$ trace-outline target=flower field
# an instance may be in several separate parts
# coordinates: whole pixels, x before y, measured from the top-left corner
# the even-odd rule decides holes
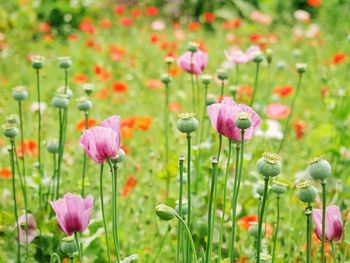
[[[0,262],[83,262],[240,263],[350,262],[350,28],[347,22],[350,5],[346,0],[244,1],[47,1],[12,0],[0,2],[0,86],[2,90],[0,105],[2,132],[0,139]]]

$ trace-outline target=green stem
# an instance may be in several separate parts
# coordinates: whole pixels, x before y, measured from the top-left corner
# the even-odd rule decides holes
[[[54,262],[58,263],[62,263],[61,262],[59,255],[56,253],[52,253],[50,257],[50,263],[54,263]]]
[[[228,149],[228,153],[226,169],[224,181],[224,185],[223,202],[222,214],[221,219],[219,236],[218,251],[218,262],[221,262],[221,253],[223,234],[223,230],[225,218],[226,206],[226,201],[228,176],[230,167],[231,156],[232,142],[230,139],[228,139],[229,143]]]
[[[74,232],[74,235],[76,243],[78,249],[79,257],[79,262],[82,263],[82,258],[80,246],[78,235],[78,233],[76,232]]]
[[[191,197],[191,134],[189,133],[187,133],[187,196],[188,204],[187,223],[189,228],[191,229],[191,214],[192,210]],[[191,262],[191,260],[189,257],[189,244],[187,244],[187,262]]]
[[[218,164],[216,158],[212,160],[212,177],[210,193],[209,199],[208,220],[208,228],[207,226],[208,232],[208,237],[206,249],[206,261],[204,262],[208,263],[211,262],[212,242],[212,235],[214,223],[215,215],[215,208],[213,212],[213,198],[215,203],[216,201],[214,198],[216,182],[217,182],[217,172]]]
[[[280,217],[280,196],[278,193],[276,198],[277,204],[277,216],[275,229],[273,239],[273,246],[272,259],[272,263],[276,262],[275,261],[275,255],[277,239],[279,227]]]
[[[39,175],[39,208],[41,209],[42,202],[41,197],[42,199],[42,176],[43,176],[42,172],[41,153],[41,108],[40,81],[39,69],[36,70],[37,80],[37,90],[38,110],[38,151],[38,155]]]
[[[221,154],[222,144],[222,136],[220,133],[219,138],[219,145],[218,149],[217,158],[218,164],[220,161]]]
[[[312,216],[312,208],[310,204],[308,204],[308,206],[305,210],[305,214],[307,218],[307,227],[306,231],[307,249],[306,259],[306,263],[310,263],[311,261],[311,245],[312,221],[311,214]]]
[[[164,110],[164,128],[165,148],[165,158],[166,176],[167,174],[166,181],[166,198],[168,197],[170,190],[170,182],[169,163],[169,136],[168,132],[169,120],[169,113],[168,109],[169,101],[169,85],[167,84],[165,84],[165,91]]]
[[[183,219],[175,212],[176,214],[176,216],[185,228],[185,229],[187,233],[188,240],[190,240],[191,248],[195,259],[195,263],[199,262],[197,260],[197,256],[195,247],[193,239],[189,228]],[[190,262],[188,261],[187,261],[185,262]]]
[[[269,177],[265,177],[264,180],[264,192],[261,207],[260,216],[259,214],[258,231],[257,243],[256,258],[256,263],[259,263],[260,261],[260,254],[261,240],[262,226],[265,208],[267,199],[268,185],[269,181]]]
[[[161,241],[160,245],[158,246],[157,253],[155,257],[152,262],[154,263],[159,262],[158,259],[158,258],[162,251],[166,240],[171,229],[170,227],[169,227],[166,233]]]
[[[83,198],[85,195],[85,178],[87,162],[87,156],[85,152],[83,154],[83,164],[82,181],[82,187],[81,194]],[[84,115],[85,115],[85,129],[88,129],[88,127],[89,113],[87,110]]]
[[[279,152],[281,152],[282,151],[285,139],[287,136],[288,129],[289,123],[293,114],[294,110],[295,102],[297,97],[300,90],[302,79],[302,74],[299,74],[299,77],[296,91],[292,100],[290,108],[291,110],[285,123],[285,125],[283,131],[283,138],[281,141],[279,148]]]
[[[19,231],[20,227],[18,221],[18,215],[17,204],[16,195],[15,176],[15,170],[14,151],[14,139],[12,138],[10,139],[11,145],[11,149],[9,149],[10,155],[11,168],[12,176],[12,187],[14,206],[14,213],[16,222],[17,236],[17,261],[20,262],[21,262],[21,258],[20,254],[21,254],[20,250]]]
[[[324,263],[325,261],[325,253],[324,249],[325,243],[325,229],[326,205],[326,181],[324,180],[323,179],[321,183],[322,187],[322,226],[321,243],[321,262]]]
[[[253,105],[257,90],[258,83],[258,79],[259,73],[260,64],[258,61],[256,67],[255,79],[254,84],[254,88],[252,98],[250,102],[250,106],[252,106]]]
[[[105,214],[104,208],[103,187],[103,164],[101,164],[100,175],[100,194],[101,208],[103,220],[104,229],[105,233],[106,243],[107,248],[108,262],[111,263],[110,253],[109,240],[107,228],[107,226]]]
[[[220,96],[220,100],[224,99],[223,98],[224,90],[224,81],[221,81],[221,87]]]
[[[333,262],[336,263],[337,262],[336,257],[334,246],[334,245],[333,241],[330,241],[332,253],[333,255]]]
[[[182,208],[183,190],[183,168],[184,158],[180,156],[179,161],[180,184],[178,204],[179,206],[179,214],[181,218],[182,216]],[[178,228],[178,234],[177,249],[177,253],[176,262],[179,263],[180,261],[180,252],[181,242],[183,242],[182,237],[182,228],[180,223],[179,221]]]
[[[61,165],[63,154],[63,129],[64,117],[60,108],[58,112],[59,118],[59,139],[58,158],[57,170],[56,179],[56,191],[55,198],[57,199],[59,195],[59,186],[61,169]]]

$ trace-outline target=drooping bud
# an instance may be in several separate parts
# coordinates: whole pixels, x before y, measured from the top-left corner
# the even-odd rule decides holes
[[[172,218],[176,217],[176,211],[172,208],[164,204],[161,204],[156,207],[156,213],[160,219],[168,221],[174,219]]]

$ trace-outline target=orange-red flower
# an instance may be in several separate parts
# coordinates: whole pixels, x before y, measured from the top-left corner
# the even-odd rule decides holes
[[[335,54],[332,59],[332,64],[337,65],[335,64],[339,64],[345,61],[346,59],[346,54],[341,52],[339,52]]]
[[[86,75],[82,73],[80,74],[78,74],[74,76],[74,82],[78,84],[82,84],[87,82],[88,80],[88,79],[87,75]]]
[[[4,179],[10,179],[12,174],[10,168],[3,168],[1,169],[0,170],[0,177]]]
[[[86,18],[82,20],[79,26],[79,29],[84,32],[90,34],[94,34],[96,30],[95,26],[92,23],[91,19],[87,18]]]
[[[113,61],[118,61],[123,58],[124,54],[125,56],[126,51],[125,49],[115,44],[113,44],[109,46],[109,51],[110,57],[112,60]]]
[[[245,85],[241,85],[243,86],[239,86],[238,91],[237,97],[239,101],[248,102],[252,96],[253,94],[253,88],[251,86]]]
[[[294,89],[292,86],[288,85],[283,85],[285,86],[276,86],[273,91],[273,94],[276,94],[283,98],[286,97],[287,97],[293,93]]]
[[[293,128],[294,128],[297,139],[299,139],[300,140],[303,136],[305,132],[306,124],[303,120],[298,120],[295,124],[294,122]]]
[[[106,88],[102,88],[104,89],[99,89],[101,90],[97,91],[95,95],[97,99],[102,100],[106,99],[109,95],[110,93],[108,89]]]
[[[321,6],[322,2],[322,0],[307,0],[307,4],[312,7],[317,7]]]
[[[119,81],[117,81],[113,83],[112,88],[113,92],[118,93],[122,93],[127,92],[128,88],[127,84],[123,82]]]
[[[243,217],[238,220],[237,223],[239,226],[244,228],[248,230],[250,225],[250,223],[255,222],[259,221],[258,220],[258,219],[257,215],[247,215]]]
[[[181,105],[179,103],[173,102],[169,102],[168,106],[168,110],[171,112],[180,113],[181,111]]]
[[[45,33],[49,33],[51,31],[51,27],[49,23],[43,22],[39,24],[38,28],[40,32]]]
[[[241,23],[241,20],[238,18],[230,20],[228,20],[224,21],[221,26],[225,30],[230,30],[240,27]]]
[[[108,19],[102,19],[99,21],[99,25],[103,28],[107,29],[112,28],[112,22]]]
[[[83,120],[79,121],[76,126],[76,129],[80,131],[82,131],[86,129],[86,125],[85,120],[84,118]],[[88,128],[91,128],[97,125],[97,121],[95,119],[89,118],[88,121]]]
[[[135,177],[131,176],[129,176],[122,191],[122,197],[126,198],[129,194],[131,190],[135,188],[137,184],[137,181]]]
[[[169,75],[173,77],[177,76],[178,74],[179,76],[180,71],[179,67],[175,66],[171,66],[169,69]]]
[[[36,142],[32,140],[28,140],[23,142],[23,148],[22,150],[22,145],[20,142],[17,149],[17,153],[19,157],[23,157],[23,156],[28,154],[32,156],[35,156],[37,153],[37,146]]]
[[[131,128],[127,126],[121,126],[120,130],[121,138],[124,140],[130,139],[133,135],[133,131],[132,128]]]
[[[135,120],[135,127],[140,130],[145,131],[147,131],[150,127],[152,121],[152,117],[146,116],[142,117],[137,117]]]
[[[200,29],[200,25],[199,22],[195,21],[193,21],[189,23],[187,28],[189,29],[187,30],[194,31],[198,31]]]
[[[130,13],[132,17],[133,16],[135,18],[139,18],[140,17],[142,13],[140,9],[132,9]]]
[[[204,21],[207,23],[213,23],[215,19],[215,14],[211,12],[205,12],[203,16],[204,17]]]
[[[149,79],[151,80],[146,80],[145,82],[145,86],[150,89],[153,90],[159,89],[162,88],[162,82],[158,79]]]
[[[114,10],[115,14],[120,15],[124,14],[125,10],[125,7],[123,6],[117,5],[119,6],[115,6]]]
[[[327,97],[329,94],[329,87],[325,86],[321,87],[320,93],[322,97]]]
[[[129,17],[124,17],[119,20],[120,25],[124,27],[128,27],[132,25],[133,23],[133,19]]]
[[[158,14],[158,8],[153,6],[149,6],[151,7],[147,7],[146,10],[146,15],[149,16],[157,16]]]

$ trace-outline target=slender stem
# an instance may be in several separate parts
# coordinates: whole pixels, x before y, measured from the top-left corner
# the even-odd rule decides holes
[[[189,133],[187,133],[187,196],[188,204],[187,223],[189,228],[191,229],[191,213],[192,209],[191,198],[191,134]],[[189,244],[187,244],[187,262],[190,262],[191,260],[189,257]]]
[[[74,257],[70,257],[70,262],[73,263],[74,263]]]
[[[311,217],[312,213],[312,209],[311,204],[308,204],[308,206],[305,210],[305,214],[307,219],[307,227],[306,232],[307,248],[306,263],[310,263],[311,261],[311,239],[312,219]]]
[[[58,263],[62,263],[61,262],[59,255],[56,253],[52,253],[50,257],[50,263],[54,263],[54,262]]]
[[[276,198],[277,204],[276,203],[277,208],[277,213],[276,224],[273,239],[273,244],[272,259],[272,263],[276,262],[275,261],[275,255],[277,239],[279,227],[280,217],[280,196],[278,193]]]
[[[337,262],[336,257],[335,248],[334,250],[334,245],[333,241],[330,241],[332,253],[333,255],[333,262],[336,263]]]
[[[74,232],[74,235],[76,243],[78,249],[79,257],[79,262],[83,263],[82,262],[82,258],[80,246],[78,235],[78,233],[76,232]]]
[[[212,162],[212,176],[210,194],[209,199],[208,220],[208,228],[207,226],[208,233],[208,237],[206,249],[206,260],[205,262],[207,263],[211,262],[212,241],[212,229],[214,225],[214,221],[215,217],[213,213],[215,214],[215,209],[213,212],[213,198],[215,203],[216,201],[214,198],[216,182],[217,178],[217,169],[218,164],[216,158]]]
[[[107,228],[107,226],[105,214],[104,208],[103,187],[103,164],[101,164],[100,175],[100,193],[101,209],[103,220],[104,229],[105,233],[106,243],[107,248],[108,262],[111,263],[110,253],[109,240]]]
[[[41,109],[40,82],[40,78],[39,69],[36,70],[37,82],[37,90],[38,110],[38,154],[39,174],[39,206],[41,210],[42,200],[42,176],[43,176],[42,172],[41,153]]]
[[[221,84],[220,99],[221,100],[222,100],[224,92],[224,84],[225,84],[223,80],[222,79]]]
[[[168,132],[169,124],[169,112],[168,108],[169,102],[169,85],[167,84],[165,84],[165,90],[164,109],[164,128],[165,148],[165,158],[166,176],[166,197],[167,199],[170,189],[170,180],[169,163],[169,136]]]
[[[25,162],[24,143],[24,136],[23,121],[22,106],[21,101],[18,101],[19,114],[20,122],[20,139],[22,154],[22,172],[24,188],[24,202],[25,210],[26,224],[25,235],[26,255],[27,260],[29,256],[28,239],[28,211],[27,194],[26,175]]]
[[[300,90],[302,79],[302,74],[299,74],[299,77],[296,91],[292,100],[290,108],[291,110],[285,123],[285,125],[283,131],[283,137],[280,144],[279,148],[279,152],[281,152],[282,151],[285,139],[287,136],[288,129],[289,123],[293,114],[294,110],[295,102],[297,97]]]
[[[258,227],[257,247],[256,254],[256,263],[259,263],[260,261],[260,254],[261,240],[262,226],[265,208],[267,199],[268,185],[269,181],[269,177],[265,177],[264,180],[264,192],[261,207],[259,218]]]
[[[195,263],[199,262],[197,260],[197,256],[195,247],[193,239],[189,228],[183,219],[176,213],[176,216],[183,225],[184,226],[187,233],[188,238],[190,241],[191,246],[193,254],[195,259]],[[188,262],[190,261],[186,261],[186,263]]]
[[[190,63],[190,68],[191,74],[190,72],[191,77],[191,81],[192,95],[192,109],[195,114],[196,108],[196,99],[195,99],[196,97],[194,84],[193,63],[193,52],[191,52]]]
[[[184,159],[182,156],[180,159],[179,157],[179,162],[180,184],[178,204],[179,208],[179,214],[181,218],[182,216],[182,208],[183,190],[183,167]],[[183,242],[182,237],[182,226],[180,222],[178,224],[178,234],[177,249],[177,253],[176,262],[179,263],[180,261],[180,250],[181,242]]]
[[[56,178],[56,193],[55,198],[57,199],[59,195],[59,187],[61,168],[61,164],[63,156],[63,129],[64,117],[60,108],[58,112],[59,118],[59,138],[58,157],[57,171]]]
[[[259,73],[260,63],[258,62],[257,61],[255,77],[254,86],[253,94],[250,102],[250,106],[252,106],[253,105],[257,90],[258,83],[258,79]]]
[[[236,203],[237,205],[236,198],[236,192],[238,191],[237,186],[239,171],[240,150],[240,144],[236,143],[236,153],[234,177],[234,186],[232,200],[232,224],[231,231],[230,248],[229,252],[230,258],[230,263],[234,263],[234,251],[235,237],[236,217]]]
[[[12,187],[14,206],[14,213],[16,222],[17,236],[17,261],[20,262],[21,262],[21,257],[19,235],[19,230],[20,228],[18,220],[18,215],[17,204],[16,195],[15,176],[15,170],[14,151],[14,140],[12,137],[10,140],[11,144],[11,148],[9,149],[10,155],[11,168],[12,176]]]
[[[162,239],[160,244],[157,249],[157,253],[155,257],[152,262],[154,263],[159,262],[158,259],[158,258],[162,251],[166,240],[171,229],[170,227],[169,227],[166,233]]]
[[[225,218],[226,206],[226,201],[228,176],[230,167],[231,156],[232,142],[230,139],[228,139],[229,143],[228,149],[228,153],[226,169],[224,181],[224,185],[223,202],[222,214],[221,219],[219,236],[218,251],[218,262],[221,262],[221,253],[223,234],[223,230]]]
[[[237,87],[239,83],[239,64],[234,65],[236,66],[236,83],[235,83]]]
[[[326,181],[324,180],[323,179],[321,183],[322,187],[322,226],[321,243],[321,262],[324,263],[325,261],[325,253],[324,249],[325,243],[325,229],[326,205]]]
[[[87,162],[87,157],[85,151],[83,154],[83,164],[82,181],[82,185],[81,194],[83,198],[85,195],[85,178]],[[88,129],[88,127],[89,113],[87,110],[84,115],[85,115],[85,129]]]
[[[217,158],[218,164],[220,161],[221,154],[222,144],[222,136],[220,133],[219,138],[219,145],[218,149]]]

